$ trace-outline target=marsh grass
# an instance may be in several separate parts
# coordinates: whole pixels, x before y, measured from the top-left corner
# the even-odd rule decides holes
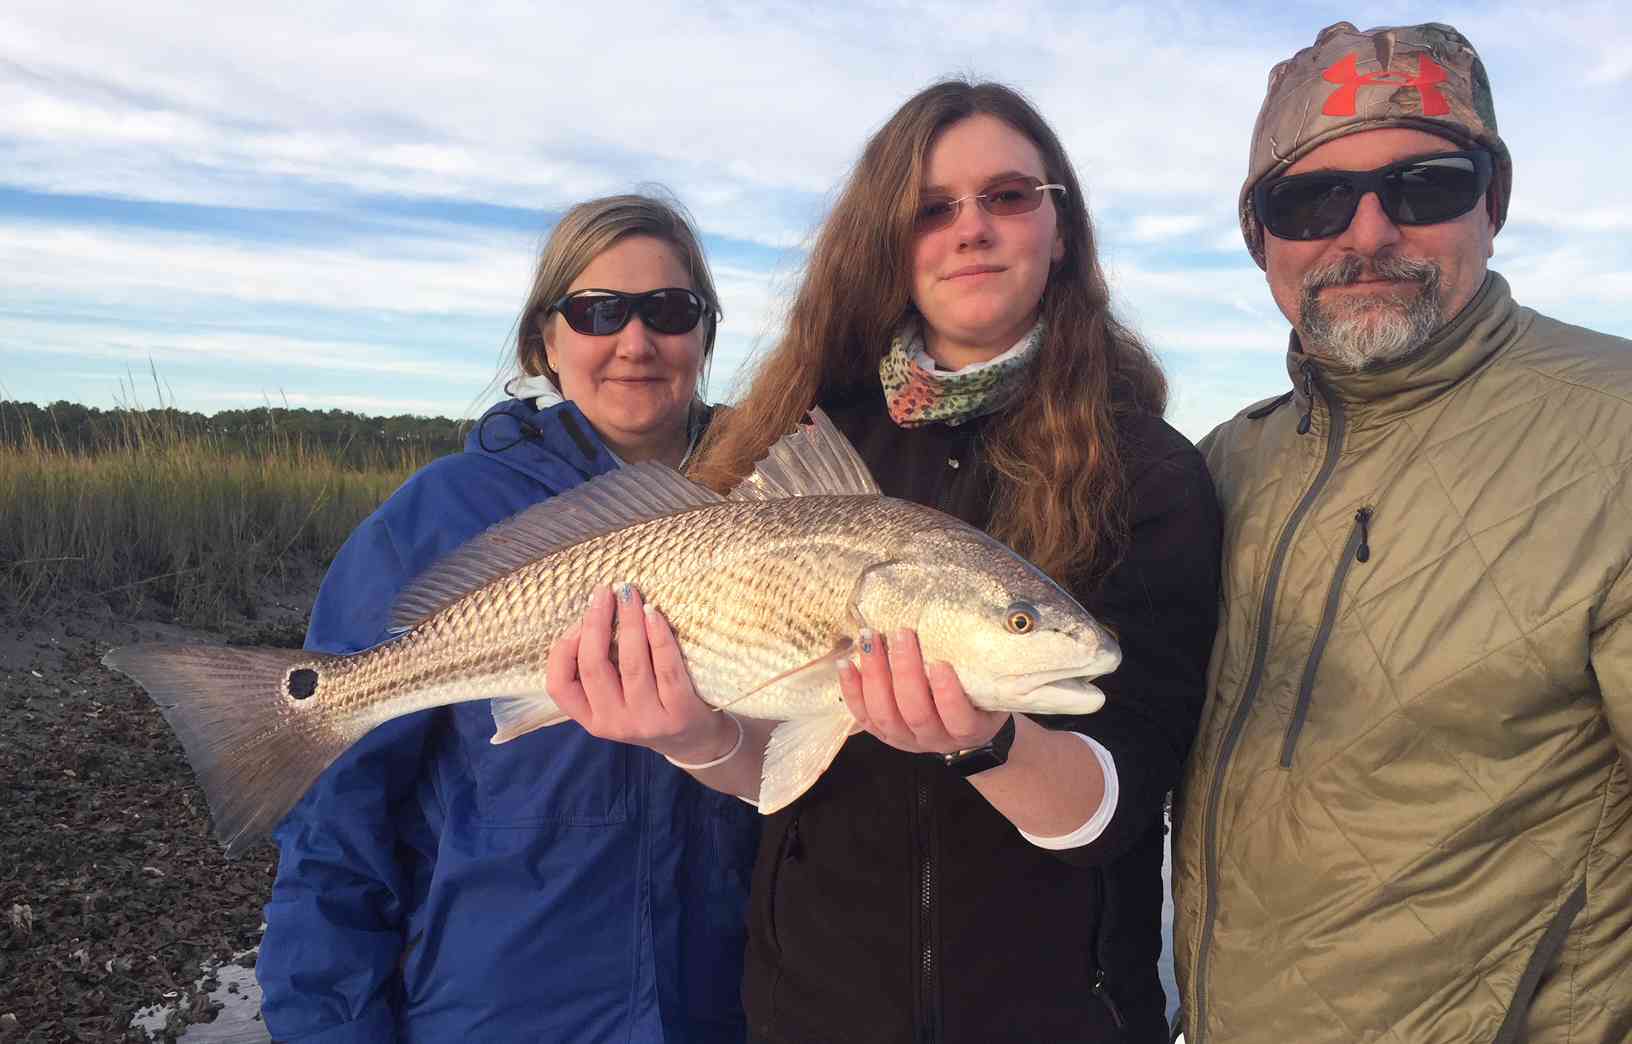
[[[40,611],[49,606],[101,601],[123,616],[155,603],[180,623],[209,624],[228,612],[254,616],[258,590],[295,572],[311,573],[325,566],[353,528],[413,471],[436,454],[424,449],[367,453],[361,462],[344,447],[328,450],[271,426],[251,444],[185,426],[171,410],[119,410],[119,422],[93,447],[71,449],[49,431],[36,430],[0,403],[0,472],[0,616]]]

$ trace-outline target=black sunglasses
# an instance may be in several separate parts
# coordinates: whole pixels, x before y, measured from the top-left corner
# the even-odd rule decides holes
[[[1349,226],[1363,196],[1375,192],[1386,216],[1398,226],[1429,225],[1448,221],[1471,211],[1492,180],[1493,164],[1488,151],[1462,151],[1399,161],[1370,171],[1319,171],[1260,182],[1253,191],[1254,208],[1263,227],[1280,239],[1305,241],[1334,237]]]
[[[550,306],[544,314],[558,311],[573,330],[583,335],[604,336],[619,332],[636,313],[650,330],[665,334],[683,334],[695,329],[706,310],[703,300],[692,290],[676,287],[665,287],[642,293],[627,293],[610,289],[587,288],[567,294]]]

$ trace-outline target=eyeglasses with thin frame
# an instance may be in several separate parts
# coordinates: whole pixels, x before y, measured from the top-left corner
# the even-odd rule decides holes
[[[1343,232],[1351,223],[1363,196],[1375,192],[1382,210],[1394,224],[1402,226],[1431,225],[1449,221],[1471,211],[1488,188],[1494,172],[1490,153],[1479,149],[1405,159],[1368,171],[1321,170],[1258,183],[1253,192],[1254,209],[1264,228],[1280,239],[1302,241],[1330,238]]]
[[[1021,176],[995,182],[982,192],[954,198],[941,194],[927,194],[922,197],[915,218],[915,232],[925,233],[949,226],[955,222],[964,201],[973,200],[988,214],[1001,217],[1018,215],[1038,210],[1045,191],[1066,192],[1065,186],[1060,184],[1045,184],[1035,177]]]
[[[585,288],[567,294],[550,306],[544,313],[559,312],[574,331],[588,336],[606,336],[619,332],[637,313],[649,329],[662,334],[685,334],[695,329],[707,311],[705,303],[693,290],[680,287],[664,287],[641,293],[633,293],[601,288]]]

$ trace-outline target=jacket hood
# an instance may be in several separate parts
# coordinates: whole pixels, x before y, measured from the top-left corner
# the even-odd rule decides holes
[[[509,398],[489,408],[467,436],[465,452],[482,455],[557,491],[618,467],[618,461],[577,406],[569,401],[560,401],[539,410],[532,399]],[[574,478],[563,484],[563,477],[570,474]]]

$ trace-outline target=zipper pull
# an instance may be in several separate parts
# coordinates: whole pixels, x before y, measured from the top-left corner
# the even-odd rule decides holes
[[[1360,542],[1356,551],[1356,560],[1361,563],[1368,562],[1370,555],[1368,525],[1373,513],[1369,506],[1360,509],[1356,512],[1355,519],[1360,528]]]
[[[1312,363],[1306,361],[1301,368],[1304,378],[1304,392],[1307,404],[1304,412],[1300,418],[1296,431],[1301,435],[1308,434],[1312,425],[1312,415],[1314,402],[1313,383],[1314,368]]]
[[[1097,997],[1105,1006],[1109,1012],[1118,1030],[1124,1030],[1126,1026],[1125,1020],[1107,986],[1105,973],[1102,968],[1096,972],[1094,981],[1091,987],[1091,993]]]

